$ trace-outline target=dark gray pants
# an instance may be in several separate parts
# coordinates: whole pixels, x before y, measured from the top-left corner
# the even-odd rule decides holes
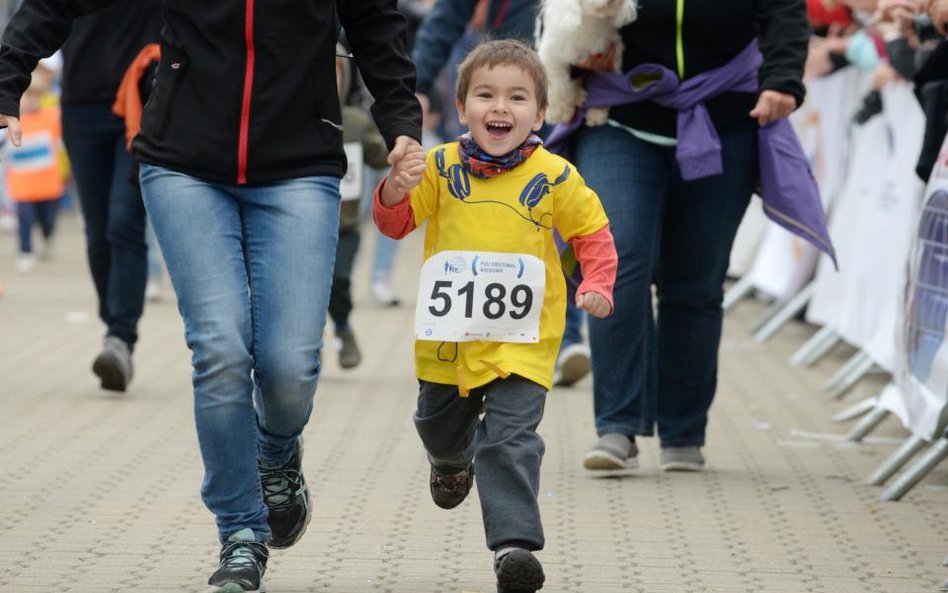
[[[488,548],[495,551],[505,544],[516,542],[536,550],[543,549],[544,538],[537,499],[539,488],[540,467],[545,447],[543,440],[535,431],[543,415],[546,393],[542,386],[521,377],[513,375],[506,379],[499,379],[473,390],[467,398],[459,397],[457,386],[421,381],[415,424],[432,464],[445,469],[463,469],[473,459]]]

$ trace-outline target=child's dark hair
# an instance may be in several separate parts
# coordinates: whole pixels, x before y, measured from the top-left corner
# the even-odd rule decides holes
[[[534,82],[537,102],[539,109],[546,109],[548,102],[547,93],[548,85],[546,71],[536,52],[524,42],[514,39],[499,39],[486,41],[475,47],[458,67],[458,78],[456,88],[456,98],[463,103],[467,95],[472,74],[476,69],[483,67],[492,68],[499,65],[512,65],[523,69]]]

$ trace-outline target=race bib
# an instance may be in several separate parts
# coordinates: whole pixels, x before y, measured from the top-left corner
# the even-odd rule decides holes
[[[363,194],[363,169],[364,165],[363,148],[361,142],[350,142],[344,144],[344,147],[348,164],[347,172],[340,182],[340,192],[342,201],[347,201],[360,200]]]
[[[416,338],[423,340],[459,342],[476,341],[535,343],[539,341],[539,324],[545,288],[545,266],[542,260],[532,255],[473,251],[442,251],[429,258],[422,267],[416,311]]]

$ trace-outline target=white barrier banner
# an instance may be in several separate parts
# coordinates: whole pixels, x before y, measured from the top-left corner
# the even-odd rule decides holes
[[[945,338],[948,333],[948,138],[946,138],[925,192],[925,200],[917,225],[909,259],[909,271],[904,293],[904,306],[900,311],[896,345],[897,351],[894,383],[885,390],[880,399],[881,406],[897,415],[914,434],[929,440],[934,438],[940,416],[948,406],[948,342]]]
[[[883,112],[872,119],[879,118],[884,124],[885,140],[871,148],[883,154],[881,182],[859,197],[859,202],[845,222],[853,248],[848,252],[852,257],[840,260],[842,287],[840,316],[834,327],[842,338],[868,354],[872,360],[887,371],[894,370],[897,315],[903,304],[907,264],[924,191],[924,185],[915,174],[915,167],[921,147],[925,122],[924,115],[909,83],[895,82],[882,89]],[[875,155],[871,160],[871,167],[880,166]],[[857,162],[853,169],[864,170]]]

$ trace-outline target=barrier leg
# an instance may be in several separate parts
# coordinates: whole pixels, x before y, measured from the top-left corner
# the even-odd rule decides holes
[[[812,297],[815,291],[815,282],[810,282],[796,295],[780,306],[774,314],[755,332],[754,337],[756,341],[760,343],[765,341],[771,337],[776,331],[801,311]]]
[[[809,366],[813,364],[829,351],[829,350],[841,340],[838,334],[830,326],[824,326],[817,332],[794,353],[790,360],[790,363],[797,366]]]
[[[936,441],[914,465],[910,467],[894,482],[880,494],[879,501],[896,501],[900,499],[944,459],[948,456],[948,437],[943,436]]]
[[[735,304],[747,296],[753,289],[753,283],[750,274],[746,274],[738,280],[725,292],[722,304],[722,309],[726,312],[730,310]]]
[[[857,424],[846,436],[844,440],[851,442],[859,442],[875,428],[889,415],[889,411],[875,406],[871,411],[862,418]]]
[[[887,458],[866,478],[865,484],[870,485],[878,486],[883,484],[917,453],[926,446],[926,441],[914,434],[909,437]]]
[[[877,404],[878,398],[874,396],[865,399],[836,414],[832,417],[832,421],[836,423],[848,422],[873,410]]]
[[[845,362],[827,381],[822,387],[822,390],[828,393],[832,393],[840,385],[846,382],[849,377],[858,369],[864,369],[863,373],[871,367],[872,362],[867,353],[863,351],[858,351]]]

